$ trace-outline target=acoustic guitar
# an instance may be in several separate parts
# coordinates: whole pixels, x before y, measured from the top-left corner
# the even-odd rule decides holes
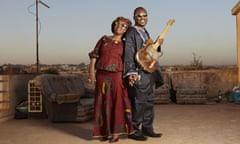
[[[152,39],[150,39],[146,41],[146,45],[142,48],[137,51],[136,55],[136,59],[140,66],[146,71],[151,73],[155,71],[157,67],[157,65],[158,59],[164,54],[161,52],[157,52],[157,48],[158,48],[160,44],[157,41],[159,39],[163,39],[168,31],[169,29],[175,21],[174,19],[170,19],[167,24],[165,28],[162,33],[158,37],[155,43],[154,43]]]

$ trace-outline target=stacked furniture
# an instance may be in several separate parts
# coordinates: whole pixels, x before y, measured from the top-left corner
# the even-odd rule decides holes
[[[38,87],[41,92],[43,103],[48,119],[54,122],[84,122],[93,119],[94,104],[94,100],[93,89],[86,87],[84,81],[84,77],[80,75],[60,75],[48,74],[44,74],[36,77],[31,82],[37,87]]]
[[[173,88],[176,92],[176,103],[181,104],[202,104],[206,103],[207,99],[207,95],[208,87],[206,83],[205,85],[205,73],[203,72],[195,71],[191,71],[187,72],[185,71],[183,72],[176,72],[171,74],[171,78],[173,86]]]

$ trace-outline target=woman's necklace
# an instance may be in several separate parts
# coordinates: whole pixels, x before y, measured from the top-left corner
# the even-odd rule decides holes
[[[122,41],[121,40],[121,39],[114,37],[112,37],[112,41],[116,44],[117,44]]]

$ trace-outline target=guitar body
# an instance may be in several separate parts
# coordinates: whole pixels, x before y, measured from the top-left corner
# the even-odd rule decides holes
[[[146,41],[146,46],[138,50],[136,54],[136,59],[140,66],[146,71],[150,73],[154,72],[156,70],[158,63],[158,59],[164,54],[161,52],[157,52],[157,48],[161,45],[158,42],[154,43],[152,43],[154,42],[150,39]],[[170,19],[167,24],[167,25],[162,33],[158,38],[157,41],[164,38],[170,27],[175,21],[174,19]]]
[[[154,57],[159,54],[158,53],[158,52],[153,49],[153,42],[150,38],[146,43],[146,46],[140,49],[136,54],[136,58],[137,60],[144,70],[151,73],[155,71],[157,67],[157,64],[158,58]]]

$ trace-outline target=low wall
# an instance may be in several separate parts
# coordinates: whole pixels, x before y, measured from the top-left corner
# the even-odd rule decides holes
[[[11,119],[14,117],[15,109],[16,105],[23,100],[27,100],[28,96],[28,81],[34,77],[34,75],[0,75],[0,77],[6,79],[6,89],[4,93],[4,95],[7,95],[6,100],[7,98],[8,106],[7,108],[0,109],[0,122],[3,121],[10,119]]]
[[[173,89],[177,86],[185,85],[187,87],[191,87],[196,84],[206,84],[208,89],[207,90],[207,97],[209,98],[214,97],[225,94],[232,91],[232,88],[238,84],[238,74],[237,69],[225,69],[221,70],[215,70],[193,71],[177,71],[163,72],[166,73],[168,77],[167,81],[169,88],[169,89]],[[36,76],[32,75],[7,75],[8,83],[8,88],[7,93],[9,101],[9,105],[8,109],[0,109],[0,122],[14,117],[15,108],[18,103],[23,100],[26,100],[28,96],[28,81],[33,79]],[[6,75],[0,75],[0,77],[6,77]]]
[[[232,91],[232,88],[237,85],[238,85],[238,76],[237,69],[233,68],[235,69],[212,70],[194,71],[176,71],[168,72],[172,83],[173,89],[177,87],[182,86],[191,88],[193,85],[197,85],[204,84],[208,87],[207,93],[207,97],[209,98],[214,97],[225,94],[228,92]]]

